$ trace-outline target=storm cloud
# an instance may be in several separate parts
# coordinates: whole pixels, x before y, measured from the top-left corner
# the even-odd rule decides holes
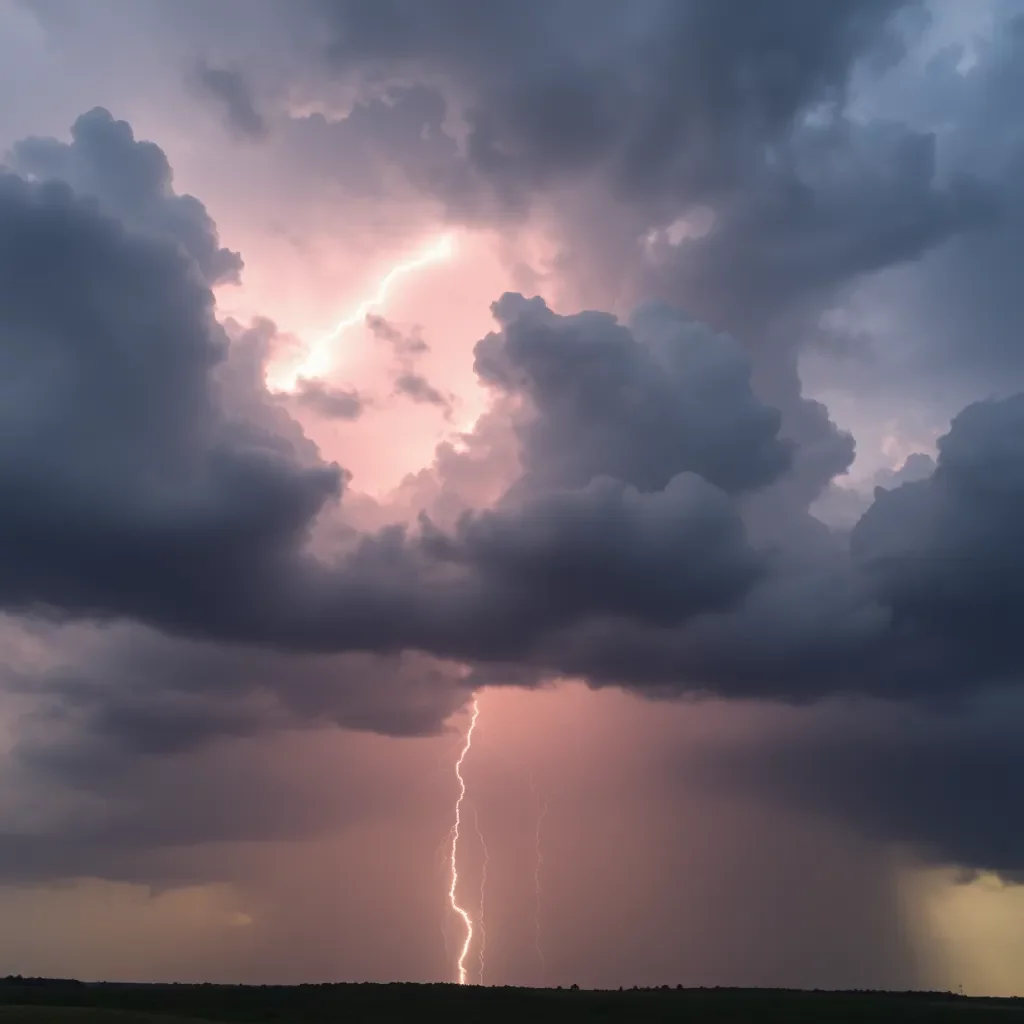
[[[228,415],[213,378],[227,341],[212,316],[212,299],[178,249],[126,229],[62,187],[7,177],[3,186],[8,379],[23,382],[8,404],[10,445],[2,462],[6,493],[4,605],[13,611],[42,607],[73,615],[123,617],[193,637],[322,652],[415,650],[461,660],[524,661],[542,672],[579,673],[597,682],[777,694],[782,676],[807,697],[847,687],[916,692],[927,669],[955,687],[1003,681],[1016,665],[1012,642],[997,669],[978,662],[969,641],[962,648],[974,671],[959,681],[947,616],[993,624],[989,606],[1014,620],[1016,535],[1003,501],[1024,453],[1007,444],[1020,399],[966,410],[941,444],[937,471],[929,480],[881,493],[852,534],[852,561],[836,542],[831,555],[759,548],[745,531],[742,493],[770,486],[789,471],[792,445],[779,439],[780,414],[759,402],[750,389],[748,360],[737,345],[666,307],[646,306],[628,327],[599,312],[557,317],[540,301],[507,294],[493,308],[501,330],[478,343],[475,364],[483,382],[518,403],[514,418],[522,471],[495,508],[464,512],[450,530],[422,521],[355,536],[338,551],[316,554],[308,546],[317,517],[330,514],[346,483],[342,468],[308,460],[273,428]],[[908,620],[913,595],[954,594],[963,606]],[[994,546],[900,559],[900,544],[964,545],[975,534]],[[921,572],[953,574],[944,581],[914,579]]]
[[[72,127],[70,144],[51,138],[28,138],[16,144],[10,156],[11,169],[38,180],[59,180],[68,183],[78,194],[96,198],[103,209],[133,229],[176,241],[191,256],[208,285],[237,280],[243,266],[240,255],[220,246],[215,226],[203,204],[193,196],[177,194],[173,188],[173,172],[163,151],[155,143],[136,140],[129,124],[114,119],[108,111],[98,107],[79,117]]]
[[[15,144],[0,183],[0,605],[12,616],[110,624],[109,646],[50,670],[9,677],[6,692],[39,701],[64,733],[17,749],[21,764],[68,775],[150,752],[173,758],[222,737],[244,738],[329,724],[401,735],[434,733],[473,687],[574,677],[655,697],[709,696],[805,705],[854,694],[887,709],[844,730],[823,712],[790,747],[766,741],[719,771],[804,807],[825,808],[888,840],[916,842],[937,862],[1020,872],[1020,832],[970,808],[966,781],[948,805],[923,797],[951,784],[944,752],[977,781],[1013,770],[1010,732],[985,709],[1015,699],[1024,668],[1017,623],[1024,612],[1024,396],[1018,371],[1019,111],[1006,98],[1019,78],[1020,17],[1011,17],[966,71],[937,57],[922,75],[945,86],[946,106],[884,116],[857,107],[857,86],[897,72],[927,23],[922,3],[793,0],[754,7],[718,2],[405,3],[314,0],[287,16],[322,30],[288,81],[260,81],[260,96],[341,83],[356,90],[345,117],[288,114],[285,134],[298,156],[329,170],[339,150],[351,156],[336,177],[371,194],[390,188],[386,165],[458,227],[547,231],[569,302],[512,291],[492,298],[493,330],[475,341],[474,368],[490,407],[358,528],[350,473],[320,453],[291,414],[362,423],[371,401],[356,388],[309,380],[288,400],[267,394],[262,376],[275,327],[218,323],[213,287],[238,280],[242,266],[199,199],[176,193],[169,159],[102,108],[79,117],[68,142],[39,137]],[[933,463],[923,452],[876,475],[873,495],[838,492],[855,458],[858,423],[846,430],[801,379],[801,359],[821,347],[826,314],[896,291],[886,327],[912,334],[911,354],[882,345],[865,379],[925,365],[957,383]],[[427,345],[377,317],[368,326],[392,347],[389,386],[412,402],[454,409],[446,390],[419,369]],[[271,139],[276,107],[256,110],[244,82],[208,67],[207,85],[241,131]],[[961,735],[932,712],[959,705],[973,725]],[[846,498],[833,532],[810,513]]]

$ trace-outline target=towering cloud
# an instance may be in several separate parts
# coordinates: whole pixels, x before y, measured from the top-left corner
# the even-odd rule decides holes
[[[0,351],[8,395],[0,415],[6,440],[0,460],[0,476],[9,495],[2,514],[3,602],[8,609],[53,608],[65,613],[142,616],[170,625],[196,600],[225,624],[237,616],[236,597],[223,592],[247,580],[256,595],[273,575],[272,566],[297,548],[313,516],[341,490],[342,476],[336,467],[304,468],[282,440],[225,418],[211,373],[224,354],[225,337],[213,317],[213,296],[195,273],[192,259],[169,242],[135,234],[60,183],[32,184],[7,173],[0,181]]]
[[[501,393],[521,397],[527,405],[518,428],[525,474],[520,486],[535,490],[553,485],[584,486],[598,476],[609,476],[647,491],[661,490],[677,474],[688,470],[731,493],[770,483],[788,468],[790,447],[779,439],[780,414],[757,400],[749,388],[749,363],[732,338],[718,336],[671,308],[654,306],[639,310],[631,329],[606,314],[590,312],[571,317],[554,316],[541,300],[506,294],[492,309],[503,330],[484,339],[476,348],[476,370],[482,381]]]
[[[171,167],[163,151],[152,142],[137,141],[129,124],[115,120],[107,110],[96,108],[78,118],[71,130],[72,141],[67,144],[51,138],[27,138],[15,146],[11,158],[12,169],[38,180],[58,180],[66,182],[79,194],[96,198],[103,209],[134,229],[175,241],[191,256],[208,285],[237,280],[243,264],[239,254],[220,247],[215,226],[203,204],[193,196],[175,194]]]
[[[58,184],[31,184],[9,175],[3,184],[8,378],[35,397],[9,401],[7,437],[16,438],[0,467],[6,494],[3,602],[10,611],[47,606],[68,615],[122,617],[193,637],[323,652],[416,650],[454,659],[525,663],[538,673],[579,673],[597,682],[804,697],[850,688],[900,694],[1009,681],[1017,663],[1012,631],[1016,545],[1012,515],[1016,399],[966,410],[942,444],[934,476],[881,494],[852,534],[852,551],[768,550],[745,536],[746,492],[771,485],[787,473],[792,446],[779,440],[779,414],[753,397],[746,358],[735,344],[665,307],[645,307],[630,329],[604,313],[557,317],[539,301],[506,294],[493,308],[501,329],[477,345],[477,373],[512,406],[522,471],[495,508],[465,512],[450,531],[430,523],[354,536],[333,552],[308,548],[312,529],[342,491],[344,471],[303,458],[279,426],[231,416],[214,374],[225,345],[208,292],[171,244],[130,232]]]

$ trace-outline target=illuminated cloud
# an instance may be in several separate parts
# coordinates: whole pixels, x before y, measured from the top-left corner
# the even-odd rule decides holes
[[[321,377],[331,369],[333,361],[333,350],[346,331],[365,322],[368,316],[383,305],[391,291],[401,279],[419,269],[451,258],[455,248],[454,238],[449,234],[444,234],[426,244],[411,256],[395,264],[378,282],[370,297],[362,301],[353,312],[340,319],[325,335],[314,342],[303,360],[288,371],[272,371],[268,383],[273,390],[292,391],[300,379],[315,379]]]

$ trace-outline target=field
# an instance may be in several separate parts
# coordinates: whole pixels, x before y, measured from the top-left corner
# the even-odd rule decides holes
[[[976,1022],[1024,1023],[1024,1000],[971,999],[942,993],[846,993],[721,989],[655,989],[618,992],[459,987],[439,984],[258,986],[84,984],[76,982],[0,979],[0,1024],[176,1024],[222,1022],[321,1024],[328,1022],[405,1022],[431,1019],[453,1022],[606,1022],[684,1021],[696,1024],[745,1024],[867,1022],[972,1024]]]

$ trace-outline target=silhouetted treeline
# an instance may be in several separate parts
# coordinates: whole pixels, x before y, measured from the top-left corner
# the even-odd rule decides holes
[[[999,1007],[999,1024],[1024,1024],[1024,999],[971,998],[949,992],[917,992],[762,990],[668,986],[619,990],[542,989],[402,983],[387,984],[329,983],[288,986],[256,986],[201,984],[146,985],[8,976],[0,980],[0,1006],[11,1005],[95,1008],[95,1024],[118,1024],[105,1010],[167,1014],[195,1020],[265,1024],[325,1024],[343,1019],[347,1022],[371,1021],[381,1023],[441,1018],[448,1024],[471,1020],[503,1021],[556,1022],[685,1020],[691,1024],[780,1024],[784,1021],[823,1024],[862,1021],[903,1024],[992,1022],[991,1010]]]

